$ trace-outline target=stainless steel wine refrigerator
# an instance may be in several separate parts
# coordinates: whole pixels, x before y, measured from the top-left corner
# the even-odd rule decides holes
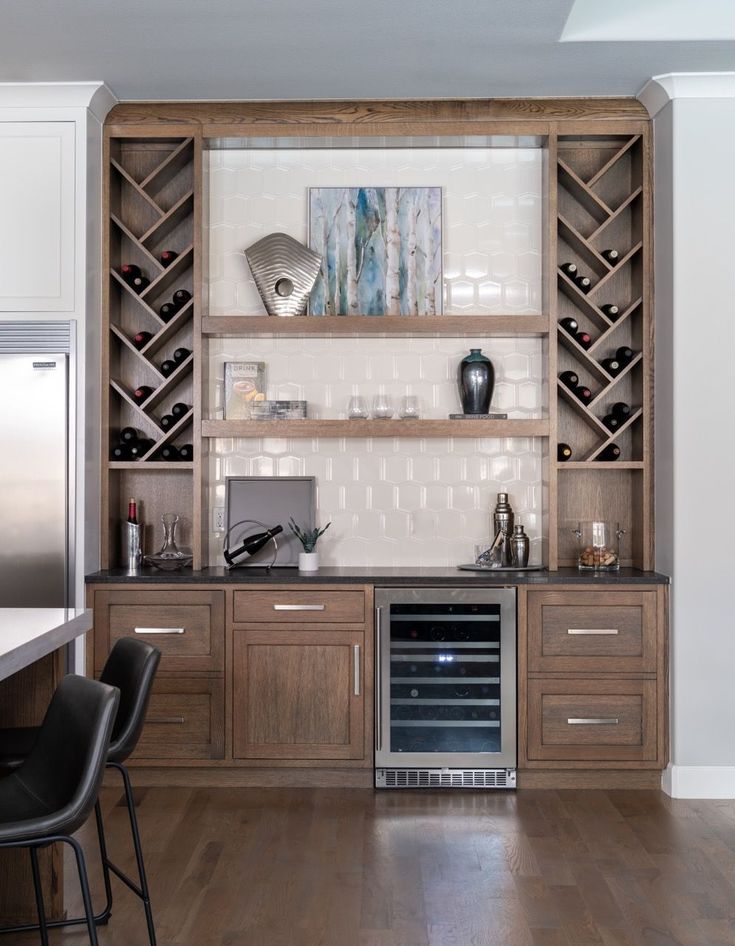
[[[461,788],[515,788],[516,757],[516,597],[514,589],[376,589],[376,788],[456,787]]]

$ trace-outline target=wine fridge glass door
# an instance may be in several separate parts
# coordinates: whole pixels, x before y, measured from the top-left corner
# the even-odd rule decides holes
[[[511,589],[469,591],[423,590],[378,592],[378,709],[376,721],[376,762],[377,766],[486,767],[513,767],[516,759],[515,592]]]

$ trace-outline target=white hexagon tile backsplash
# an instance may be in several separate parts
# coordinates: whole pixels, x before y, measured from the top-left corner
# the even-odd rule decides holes
[[[242,251],[270,232],[282,231],[305,243],[308,230],[308,191],[309,187],[408,186],[442,186],[444,314],[534,314],[542,312],[542,153],[540,149],[493,148],[418,148],[412,149],[358,148],[296,150],[236,149],[207,152],[209,261],[209,315],[263,315],[265,311]]]
[[[263,361],[266,365],[267,396],[272,399],[304,399],[308,401],[308,417],[313,418],[346,418],[348,403],[352,396],[362,395],[369,408],[375,395],[387,395],[396,411],[404,394],[417,397],[422,417],[446,419],[450,413],[461,411],[457,382],[457,367],[470,348],[481,348],[490,359],[495,369],[495,387],[490,410],[507,414],[512,418],[539,418],[543,411],[543,352],[541,340],[536,338],[459,339],[455,338],[281,338],[212,339],[209,348],[209,380],[207,414],[213,419],[222,417],[224,365],[227,361]]]
[[[492,508],[499,490],[508,490],[517,517],[531,537],[531,562],[541,562],[544,497],[545,489],[542,485],[542,440],[534,438],[482,439],[341,438],[280,439],[222,439],[211,442],[209,508],[224,506],[226,476],[315,475],[317,482],[317,523],[333,522],[329,531],[320,544],[321,562],[326,565],[364,566],[371,565],[451,565],[472,560],[474,545],[489,539]],[[210,535],[210,564],[221,564],[221,534]]]
[[[534,149],[359,149],[213,151],[206,157],[209,182],[209,315],[263,315],[264,310],[242,251],[267,233],[280,230],[306,242],[309,186],[442,186],[444,314],[541,313],[542,154]],[[318,548],[325,565],[450,565],[472,560],[474,545],[488,539],[496,492],[508,490],[517,518],[531,535],[531,561],[541,562],[546,486],[543,440],[535,439],[421,439],[401,438],[218,440],[210,442],[210,507],[223,506],[228,475],[313,475],[317,478],[318,523],[334,523]],[[481,347],[496,366],[496,386],[491,409],[515,417],[543,417],[542,348],[539,339],[364,338],[354,339],[211,339],[207,415],[221,418],[224,361],[265,360],[269,398],[309,400],[309,417],[345,418],[349,397],[362,394],[370,405],[375,394],[389,395],[395,408],[404,394],[417,395],[422,417],[441,418],[460,410],[456,381],[457,364],[470,347]],[[221,564],[221,534],[210,534],[210,563]]]

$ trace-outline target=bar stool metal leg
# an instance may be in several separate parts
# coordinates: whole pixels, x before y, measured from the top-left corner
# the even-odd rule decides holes
[[[88,880],[84,855],[80,845],[73,837],[66,837],[62,839],[71,845],[74,851],[76,859],[84,907],[88,932],[90,941],[90,946],[98,946],[98,940]]]
[[[135,806],[133,791],[128,772],[124,765],[116,762],[109,762],[107,766],[116,768],[120,772],[123,782],[139,879],[139,887],[108,859],[106,864],[143,902],[146,917],[150,946],[156,946],[156,937],[149,890],[145,868]]]
[[[37,911],[38,921],[38,928],[40,932],[42,946],[48,946],[49,942],[42,887],[38,859],[38,848],[32,845],[29,849]]]

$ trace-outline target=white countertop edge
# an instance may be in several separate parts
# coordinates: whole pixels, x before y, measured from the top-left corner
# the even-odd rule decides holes
[[[0,680],[5,679],[60,648],[92,629],[93,623],[91,610],[77,611],[70,609],[67,613],[75,616],[63,620],[64,609],[0,609]],[[13,632],[13,622],[27,625],[19,631]],[[8,628],[10,639],[6,644],[5,633]]]

